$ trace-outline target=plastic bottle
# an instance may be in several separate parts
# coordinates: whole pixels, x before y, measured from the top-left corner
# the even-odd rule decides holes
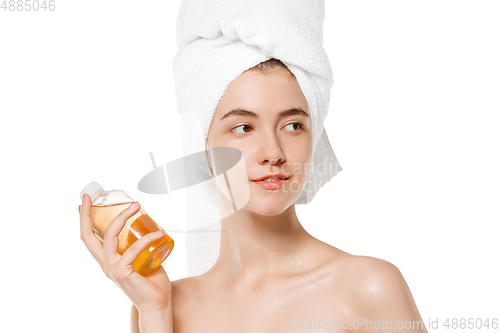
[[[103,242],[104,238],[104,232],[115,217],[122,211],[128,208],[135,201],[124,192],[120,190],[114,190],[106,191],[96,182],[91,182],[83,188],[80,194],[80,199],[82,199],[84,194],[88,194],[91,198],[92,204],[90,211],[90,216],[94,232],[99,239]],[[171,252],[174,245],[174,241],[166,232],[163,237],[150,243],[149,247],[139,254],[137,258],[133,263],[134,271],[144,276],[148,275],[161,265]],[[138,212],[128,219],[125,224],[119,235],[118,253],[122,255],[129,247],[134,242],[150,232],[154,232],[162,229],[141,207]]]

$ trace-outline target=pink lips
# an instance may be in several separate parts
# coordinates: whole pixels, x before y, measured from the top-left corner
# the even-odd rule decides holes
[[[278,180],[270,182],[268,181],[251,181],[254,183],[262,187],[262,188],[270,190],[277,189],[281,188],[285,183],[289,179],[285,179],[283,180]]]

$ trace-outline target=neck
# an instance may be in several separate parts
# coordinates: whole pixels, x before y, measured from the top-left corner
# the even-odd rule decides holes
[[[304,229],[297,218],[295,210],[295,203],[279,214],[271,216],[260,215],[243,208],[221,220],[221,240],[219,257],[211,271],[222,273],[224,277],[233,280],[258,280],[272,276],[290,273],[291,265],[303,264],[305,260],[304,248],[307,241],[313,238]]]

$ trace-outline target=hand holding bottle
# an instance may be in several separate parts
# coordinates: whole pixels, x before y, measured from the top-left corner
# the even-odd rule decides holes
[[[124,210],[114,218],[105,231],[103,243],[97,238],[93,231],[90,211],[92,203],[88,194],[82,196],[82,206],[79,205],[81,238],[91,254],[98,262],[105,275],[116,283],[133,303],[140,313],[163,311],[171,308],[171,283],[165,271],[161,266],[145,277],[134,271],[133,263],[142,252],[154,241],[166,235],[162,229],[159,233],[150,233],[135,241],[121,256],[117,251],[119,242],[118,236],[128,219],[139,211],[140,207],[139,203]]]

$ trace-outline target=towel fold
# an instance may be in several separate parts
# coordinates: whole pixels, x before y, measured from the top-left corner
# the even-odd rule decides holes
[[[295,76],[307,100],[311,117],[313,141],[313,156],[309,176],[303,192],[296,203],[301,204],[309,203],[321,187],[342,170],[332,149],[323,125],[328,111],[333,76],[328,57],[323,47],[324,0],[185,0],[181,3],[177,24],[177,43],[178,51],[173,60],[173,69],[178,111],[180,115],[183,151],[185,155],[203,151],[205,147],[205,142],[215,110],[228,85],[246,70],[272,57],[281,60]],[[188,211],[186,241],[188,260],[188,276],[202,274],[211,267],[217,258],[220,241],[220,215],[215,182],[211,180],[186,189]],[[208,163],[199,167],[207,170]]]

